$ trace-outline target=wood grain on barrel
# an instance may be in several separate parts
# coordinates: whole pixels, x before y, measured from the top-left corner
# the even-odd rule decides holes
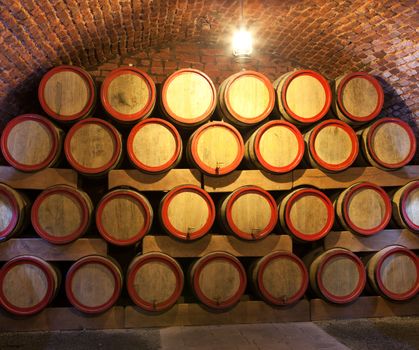
[[[356,77],[349,80],[345,85],[342,91],[342,100],[344,108],[352,115],[356,117],[366,117],[372,114],[377,107],[378,101],[378,94],[373,84],[369,80],[360,77]]]
[[[404,293],[413,289],[418,279],[418,274],[417,265],[411,257],[401,253],[395,252],[397,253],[392,254],[385,258],[379,272],[384,286],[388,290],[393,293],[400,294]]]
[[[314,148],[319,158],[329,164],[337,165],[342,163],[346,161],[350,156],[352,152],[353,146],[351,139],[347,131],[337,126],[326,126],[320,130],[316,136],[314,143]]]
[[[307,194],[297,199],[292,205],[290,212],[290,219],[293,226],[300,232],[306,235],[313,235],[319,233],[326,226],[328,219],[328,213],[327,208],[324,202],[318,197],[313,195]]]
[[[4,230],[8,227],[12,220],[13,212],[13,206],[9,198],[0,192],[0,232]]]
[[[419,226],[419,188],[415,189],[409,193],[405,200],[405,206],[406,214],[410,221],[412,221],[415,225]]]
[[[54,74],[47,80],[44,90],[44,96],[47,106],[54,112],[63,116],[70,116],[81,112],[88,102],[90,97],[89,87],[86,81],[77,73],[70,71],[63,71]]]
[[[51,153],[53,145],[53,135],[51,135],[51,131],[42,123],[34,120],[24,120],[17,124],[11,129],[7,139],[7,148],[12,158],[19,163],[26,165],[33,165],[42,163]]]

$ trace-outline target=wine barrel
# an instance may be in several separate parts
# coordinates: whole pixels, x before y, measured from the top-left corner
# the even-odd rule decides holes
[[[75,262],[70,268],[67,273],[65,284],[65,289],[68,300],[77,310],[89,314],[96,314],[104,312],[114,305],[119,297],[122,287],[123,277],[121,269],[117,262],[110,258],[97,255],[90,255],[82,258]]]
[[[301,188],[293,191],[280,200],[279,211],[279,219],[282,229],[298,240],[305,242],[318,240],[326,236],[333,226],[334,220],[334,211],[333,204],[327,196],[319,190],[312,188]]]
[[[357,136],[353,129],[345,123],[338,120],[330,119],[319,124],[304,135],[305,140],[308,146],[307,153],[307,158],[312,166],[328,172],[338,172],[346,169],[351,166],[358,156],[359,148]]]
[[[147,234],[151,227],[153,219],[153,209],[147,198],[136,191],[128,189],[116,189],[105,195],[100,201],[96,210],[96,225],[101,236],[108,242],[119,246],[123,246],[135,244]]]
[[[129,135],[127,143],[127,151],[130,161],[141,171],[154,174],[167,172],[178,164],[182,155],[182,140],[179,133],[173,125],[166,121],[158,118],[151,118],[143,121],[134,126]]]
[[[57,185],[48,188],[39,194],[33,204],[31,211],[31,219],[33,227],[39,236],[51,243],[56,244],[66,244],[75,240],[84,234],[90,226],[92,211],[93,213],[93,205],[88,195],[84,192],[75,188],[65,185]]]
[[[250,167],[256,168],[276,174],[290,172],[301,162],[304,154],[304,140],[300,132],[295,126],[288,122],[280,120],[274,120],[263,125],[256,130],[246,142],[245,147],[245,158]]]
[[[273,109],[275,102],[275,91],[269,79],[263,74],[253,71],[247,70],[232,75],[222,82],[219,89],[218,110],[224,121],[228,122],[240,127],[245,127],[254,125],[263,121],[267,118]]]
[[[396,221],[400,226],[404,227],[413,232],[419,233],[419,180],[411,182],[400,188],[393,194],[392,199],[392,209],[393,216]]]
[[[366,265],[367,273],[369,282],[373,289],[379,294],[391,300],[402,301],[410,299],[416,296],[419,291],[419,260],[416,254],[405,247],[394,245],[385,248],[373,255]]]
[[[384,170],[392,170],[400,168],[408,164],[413,158],[416,152],[416,139],[414,133],[408,124],[396,118],[383,118],[378,120],[368,127],[360,131],[361,139],[361,145],[362,153],[366,158],[370,164]]]
[[[59,288],[61,277],[58,270],[50,264],[42,259],[35,256],[23,255],[10,260],[0,269],[0,305],[6,310],[14,315],[25,316],[36,314],[45,308],[54,298]]]
[[[352,302],[361,294],[365,286],[366,280],[366,274],[364,266],[361,260],[353,253],[347,249],[339,248],[333,248],[318,255],[312,262],[308,259],[304,258],[305,262],[308,264],[311,287],[316,294],[327,301],[338,304],[343,304]]]
[[[384,101],[384,95],[383,90],[378,81],[372,76],[364,72],[352,72],[339,77],[334,81],[334,99],[332,105],[333,110],[336,116],[343,121],[351,125],[360,125],[370,121],[377,117],[381,111]]]
[[[102,104],[107,113],[117,122],[125,123],[134,123],[150,116],[155,106],[156,100],[156,88],[152,79],[143,71],[134,67],[130,66],[128,67],[120,67],[110,72],[106,77],[101,86],[101,90],[100,95]]]
[[[386,192],[380,187],[372,183],[366,182],[362,182],[353,185],[341,192],[334,204],[339,221],[344,228],[358,234],[365,235],[372,235],[377,233],[384,229],[388,224],[391,218],[391,204],[390,199]]]
[[[309,70],[295,70],[297,71],[287,73],[278,78],[273,85],[276,91],[277,102],[276,103],[277,110],[285,119],[294,124],[301,125],[305,125],[319,121],[326,115],[330,107],[332,99],[331,89],[326,79],[319,73]]]
[[[205,190],[193,185],[183,185],[174,188],[166,194],[160,202],[159,213],[159,218],[165,231],[172,236],[182,240],[194,240],[203,236],[208,233],[214,223],[216,210],[213,200]]]
[[[242,137],[238,131],[232,126],[223,122],[211,122],[202,126],[193,133],[189,139],[187,147],[187,158],[190,164],[198,169],[208,175],[225,175],[235,170],[240,164],[244,155],[244,145]]]
[[[182,269],[176,260],[165,254],[157,252],[153,252],[138,256],[133,259],[128,268],[127,277],[127,288],[130,298],[137,306],[146,311],[153,312],[161,312],[170,309],[177,301],[182,293],[184,282],[184,277]]]
[[[251,265],[249,272],[249,279],[253,287],[264,301],[273,305],[289,305],[298,301],[306,292],[308,285],[308,272],[303,262],[295,255],[286,251],[275,251],[259,259]]]
[[[29,209],[29,202],[25,195],[22,194],[5,184],[0,183],[0,242],[4,241],[20,233],[27,223],[27,213]]]
[[[162,87],[161,100],[161,106],[164,113],[169,120],[177,125],[184,127],[195,127],[209,120],[216,107],[217,99],[216,90],[214,85],[210,78],[204,73],[198,70],[189,68],[185,68],[175,72],[166,79]]]
[[[53,68],[43,76],[38,89],[38,99],[44,111],[51,117],[60,122],[74,122],[90,115],[95,106],[96,100],[96,89],[92,78],[85,70],[74,66],[64,65]]]
[[[225,310],[233,306],[238,303],[246,288],[247,280],[246,273],[242,265],[238,259],[232,255],[225,252],[213,252],[204,256],[193,263],[190,269],[190,283],[194,293],[198,300],[204,305],[211,309],[218,310]]]
[[[225,198],[221,203],[220,210],[220,222],[227,232],[235,235],[240,238],[247,240],[257,240],[266,237],[276,227],[278,216],[277,206],[273,197],[268,192],[257,186],[244,186],[237,189]]]
[[[62,130],[58,128],[48,119],[36,114],[25,114],[12,119],[7,123],[1,136],[1,149],[4,157],[9,164],[20,171],[29,172],[39,171],[45,168],[53,166],[57,161],[61,152],[63,134]]]
[[[68,162],[75,170],[82,174],[87,176],[104,175],[110,170],[116,167],[120,161],[122,156],[122,141],[120,133],[109,123],[101,119],[95,118],[89,118],[78,122],[72,127],[67,134],[64,145],[65,154]]]

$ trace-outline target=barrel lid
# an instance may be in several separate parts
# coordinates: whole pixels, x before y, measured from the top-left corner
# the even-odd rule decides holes
[[[106,77],[101,87],[101,101],[106,111],[113,117],[118,120],[126,122],[134,122],[146,116],[153,109],[156,98],[156,88],[152,79],[143,71],[137,68],[130,66],[118,68],[110,72]],[[136,88],[135,103],[138,108],[136,111],[129,113],[124,113],[114,107],[109,99],[109,92],[112,87],[112,85],[117,79],[121,79],[122,76],[130,76],[137,77],[141,86]],[[148,95],[145,100],[144,91],[141,90],[146,90]]]
[[[390,221],[392,212],[391,202],[386,192],[379,186],[369,182],[361,182],[363,183],[356,184],[350,187],[344,198],[343,203],[344,208],[343,213],[345,221],[352,229],[358,233],[365,235],[372,235],[377,233],[384,229]],[[366,229],[356,225],[351,219],[349,213],[350,204],[351,200],[358,190],[370,189],[374,191],[380,195],[384,203],[385,209],[384,217],[378,226],[368,229]]]
[[[325,194],[318,190],[313,188],[302,188],[292,193],[286,204],[285,211],[285,221],[288,228],[296,237],[304,241],[315,241],[320,239],[327,235],[331,229],[333,225],[334,221],[334,209],[332,204],[329,198]],[[326,213],[327,217],[325,225],[317,232],[313,234],[305,234],[297,229],[293,223],[291,217],[291,211],[294,204],[300,199],[305,196],[313,196],[319,199],[324,205],[326,209]]]
[[[46,189],[40,194],[38,196],[34,202],[31,211],[31,221],[34,228],[38,235],[49,242],[55,244],[66,244],[76,239],[85,232],[89,224],[89,208],[85,198],[75,189],[69,186],[63,185],[58,185]],[[59,194],[70,197],[72,200],[76,202],[78,207],[81,211],[81,221],[79,226],[72,232],[64,236],[56,236],[49,233],[39,220],[39,212],[43,202],[50,196]]]
[[[77,309],[85,313],[91,314],[95,314],[103,312],[113,306],[119,297],[122,287],[122,275],[119,266],[117,266],[115,262],[105,257],[98,255],[89,255],[77,260],[70,268],[67,273],[65,284],[65,289],[67,297],[71,304]],[[114,290],[110,298],[104,303],[102,305],[94,306],[85,305],[79,301],[73,293],[72,286],[73,279],[77,271],[77,270],[89,264],[98,264],[104,266],[112,275],[114,279]]]
[[[211,308],[221,310],[229,308],[235,305],[240,299],[246,288],[247,280],[246,273],[242,265],[238,259],[232,255],[228,253],[222,252],[213,252],[199,259],[196,264],[193,275],[193,282],[194,291],[197,297],[202,303]],[[200,276],[205,266],[212,262],[217,260],[222,260],[226,261],[232,265],[237,271],[239,275],[239,285],[236,292],[232,296],[226,300],[220,302],[216,302],[205,295],[202,290],[200,284]]]
[[[310,153],[316,162],[323,168],[330,171],[340,171],[345,169],[352,165],[358,156],[359,148],[358,140],[356,134],[352,128],[347,124],[339,120],[334,119],[330,119],[324,121],[319,124],[312,130],[309,141],[309,149]],[[335,164],[329,163],[321,158],[319,152],[316,148],[316,139],[322,130],[329,127],[335,127],[340,129],[344,131],[348,136],[350,140],[351,144],[351,150],[344,160],[339,163]]]
[[[127,147],[128,155],[133,163],[139,168],[144,170],[148,172],[160,172],[169,169],[178,159],[181,154],[182,150],[182,140],[179,133],[175,127],[170,123],[162,119],[156,118],[148,118],[135,125],[132,129],[128,137],[127,143]],[[134,146],[135,139],[140,130],[147,126],[152,124],[157,124],[161,125],[169,131],[175,140],[175,149],[172,156],[163,164],[156,166],[150,166],[142,162],[136,154]],[[153,147],[158,147],[160,144],[152,144],[150,148],[155,152],[159,152],[158,148],[153,149]]]
[[[160,211],[160,217],[165,228],[171,234],[177,238],[184,240],[194,240],[199,238],[205,235],[211,228],[214,222],[215,218],[215,206],[213,201],[209,194],[204,190],[194,185],[182,185],[175,188],[168,192],[161,202]],[[197,230],[190,233],[186,233],[179,230],[173,225],[169,218],[169,207],[173,199],[178,195],[185,192],[193,192],[200,196],[205,202],[207,206],[208,212],[208,217],[205,223],[202,227]]]
[[[245,70],[237,73],[228,78],[224,89],[225,103],[228,110],[234,118],[240,121],[245,124],[256,124],[262,121],[267,118],[272,111],[274,107],[275,101],[275,92],[271,82],[266,76],[258,72],[249,70]],[[239,80],[245,77],[251,77],[260,81],[264,85],[267,90],[268,94],[268,100],[266,106],[263,111],[260,111],[259,115],[251,118],[247,118],[243,117],[240,113],[238,113],[229,93],[233,86],[238,83]],[[245,93],[247,92],[241,89],[240,93]],[[254,91],[250,92],[254,94]]]
[[[97,207],[96,212],[96,225],[101,236],[108,242],[119,246],[123,246],[130,245],[134,244],[144,237],[148,232],[150,228],[152,219],[152,214],[150,211],[151,206],[150,205],[143,196],[136,192],[131,190],[118,189],[108,193],[102,198]],[[127,197],[137,203],[141,208],[144,213],[144,222],[142,226],[139,231],[128,239],[123,240],[115,237],[105,226],[102,221],[102,216],[104,212],[106,205],[113,200],[119,198]]]
[[[67,135],[65,139],[64,148],[65,154],[68,161],[73,168],[81,173],[93,175],[101,173],[106,171],[114,165],[118,160],[120,156],[122,147],[122,142],[120,136],[118,132],[113,125],[109,123],[104,120],[97,118],[88,118],[78,122],[72,126]],[[93,125],[97,125],[102,127],[106,129],[111,136],[115,147],[112,155],[108,162],[101,166],[93,168],[84,166],[72,156],[71,143],[72,139],[77,132],[84,127],[89,124]]]
[[[334,303],[340,304],[349,303],[355,300],[362,292],[365,286],[366,282],[366,274],[364,266],[362,262],[355,254],[350,251],[342,248],[338,248],[326,251],[326,255],[319,263],[316,276],[316,281],[319,289],[324,296],[330,301]],[[337,295],[333,294],[327,290],[323,282],[322,277],[323,272],[330,261],[338,257],[344,257],[351,260],[355,263],[358,272],[359,278],[358,282],[353,290],[350,294],[346,295]]]
[[[93,107],[95,100],[95,88],[94,83],[92,78],[86,71],[79,67],[68,65],[63,65],[54,68],[47,72],[43,77],[40,83],[38,90],[38,98],[43,109],[49,116],[59,121],[73,121],[82,117],[88,114]],[[84,106],[82,106],[80,110],[72,114],[68,115],[62,115],[55,111],[49,106],[45,97],[45,88],[50,79],[56,74],[65,73],[65,72],[70,73],[76,74],[83,80],[86,85],[87,91],[89,95]],[[63,88],[68,89],[68,86]]]
[[[129,271],[127,277],[127,289],[130,297],[136,305],[147,311],[156,312],[167,310],[176,303],[182,293],[184,282],[184,277],[182,269],[176,261],[171,257],[165,254],[155,252],[151,252],[137,257],[132,263],[129,268]],[[136,274],[138,273],[139,269],[151,262],[157,262],[166,265],[174,275],[176,280],[176,286],[171,296],[164,301],[157,303],[152,303],[144,299],[139,295],[134,287]]]
[[[189,68],[185,68],[177,71],[170,75],[165,81],[162,88],[162,94],[161,92],[163,108],[170,116],[174,121],[187,125],[191,125],[198,124],[207,120],[214,110],[216,106],[216,90],[214,85],[211,79],[204,73],[196,69]],[[167,94],[170,86],[176,78],[185,74],[196,74],[198,78],[199,76],[202,83],[205,82],[208,84],[207,89],[211,91],[208,107],[199,115],[191,118],[187,118],[183,115],[178,115],[179,112],[174,110],[173,109],[167,99]]]
[[[269,234],[274,228],[277,223],[278,215],[277,206],[275,201],[273,197],[266,191],[259,187],[255,186],[244,186],[234,191],[230,196],[227,202],[226,209],[226,219],[229,226],[232,231],[239,237],[243,239],[250,240],[255,240],[263,238]],[[246,232],[239,228],[234,220],[233,215],[233,207],[236,201],[242,196],[253,193],[265,198],[269,206],[271,212],[269,221],[267,225],[259,231],[250,233]]]
[[[6,198],[9,203],[11,212],[11,216],[8,223],[6,227],[3,228],[0,232],[0,241],[6,239],[10,234],[16,226],[19,218],[19,206],[17,201],[15,197],[12,193],[9,186],[8,186],[0,182],[0,199],[2,195]],[[4,214],[3,219],[6,218]],[[3,205],[6,203],[2,203],[2,207]]]
[[[283,173],[288,172],[294,169],[301,161],[304,155],[304,140],[301,133],[296,126],[286,121],[280,120],[273,120],[263,125],[258,131],[255,138],[254,147],[255,153],[258,160],[264,168],[273,172],[278,173]],[[271,164],[265,160],[261,152],[260,146],[263,134],[271,128],[276,126],[283,127],[287,129],[294,134],[297,141],[298,147],[297,155],[293,161],[289,164],[285,166],[278,167]]]
[[[366,122],[370,121],[379,115],[384,103],[384,96],[383,89],[375,78],[367,73],[363,72],[353,72],[345,75],[339,83],[337,89],[337,99],[338,105],[341,111],[349,118],[357,122]],[[352,79],[363,79],[368,81],[372,85],[376,92],[377,96],[377,102],[375,108],[368,115],[364,116],[358,116],[348,110],[345,105],[344,100],[344,91]]]
[[[7,162],[17,169],[23,171],[28,171],[28,172],[41,170],[49,166],[53,161],[59,149],[60,145],[59,137],[56,129],[52,122],[46,118],[36,114],[24,114],[10,120],[5,127],[1,137],[1,146],[2,152]],[[13,129],[21,123],[31,122],[38,123],[47,129],[50,137],[51,147],[49,152],[41,162],[29,165],[21,162],[14,157],[8,146],[8,139]],[[31,145],[32,152],[36,149],[32,143]],[[35,139],[34,142],[40,141]]]
[[[7,311],[16,315],[25,316],[37,313],[44,309],[52,299],[55,293],[55,278],[52,270],[48,267],[46,262],[40,258],[35,256],[23,255],[14,258],[6,263],[0,270],[0,302]],[[9,302],[4,292],[3,284],[7,274],[11,270],[12,270],[15,266],[26,264],[32,265],[41,270],[45,275],[46,282],[47,284],[46,293],[38,303],[29,307],[19,307]]]
[[[412,181],[412,182],[408,184],[401,197],[401,209],[402,217],[406,224],[412,229],[416,231],[419,230],[419,225],[414,222],[411,219],[408,212],[407,202],[410,195],[414,192],[419,191],[419,181]]]
[[[307,269],[302,261],[295,255],[289,252],[285,251],[275,251],[267,255],[262,258],[259,267],[257,276],[258,286],[261,293],[264,298],[269,302],[274,305],[289,305],[294,303],[298,301],[305,293],[308,287],[308,273]],[[279,299],[271,294],[264,285],[263,276],[265,270],[272,261],[277,259],[287,259],[291,261],[297,265],[299,269],[302,276],[302,282],[300,287],[296,293],[290,297],[285,299]]]
[[[244,144],[243,139],[239,132],[231,125],[227,123],[223,122],[212,122],[205,124],[195,131],[196,132],[192,135],[191,148],[191,155],[194,161],[202,171],[208,174],[213,175],[224,175],[229,173],[235,170],[240,164],[244,155]],[[222,128],[226,129],[231,132],[235,139],[237,144],[237,155],[233,161],[225,166],[215,167],[211,167],[206,164],[199,158],[198,151],[198,145],[200,137],[211,128]]]
[[[398,300],[400,301],[409,299],[415,296],[419,291],[419,260],[415,253],[406,248],[402,246],[394,246],[393,248],[387,249],[379,258],[375,270],[375,279],[380,289],[385,295],[394,300]],[[405,255],[410,258],[414,261],[416,267],[417,275],[416,281],[413,287],[409,290],[403,293],[395,293],[389,290],[385,285],[382,278],[381,273],[381,269],[386,259],[390,256],[397,253]]]
[[[321,119],[325,116],[329,109],[331,104],[332,98],[331,90],[329,85],[326,79],[320,74],[314,71],[310,70],[298,70],[288,75],[285,79],[284,84],[281,90],[281,99],[283,103],[285,109],[288,114],[298,121],[305,124],[309,123],[313,123]],[[304,118],[295,113],[289,105],[287,98],[287,92],[292,82],[296,79],[302,77],[310,77],[316,79],[321,85],[324,91],[325,97],[324,106],[313,116],[308,118]]]
[[[386,168],[392,169],[396,169],[404,166],[410,162],[413,158],[415,154],[416,150],[416,139],[414,134],[412,130],[407,123],[399,119],[393,118],[383,118],[378,120],[373,124],[369,128],[367,135],[367,142],[368,150],[370,154],[374,161]],[[376,134],[380,127],[387,123],[391,123],[396,124],[402,128],[407,133],[409,140],[410,144],[410,148],[407,154],[403,160],[399,162],[395,163],[389,163],[382,160],[377,153],[374,147],[374,139]]]

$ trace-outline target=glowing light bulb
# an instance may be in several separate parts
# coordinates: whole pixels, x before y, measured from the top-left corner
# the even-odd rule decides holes
[[[241,28],[240,30],[234,33],[233,40],[233,54],[236,56],[249,56],[252,52],[253,51],[252,44],[252,38],[250,32],[245,29],[246,28]]]

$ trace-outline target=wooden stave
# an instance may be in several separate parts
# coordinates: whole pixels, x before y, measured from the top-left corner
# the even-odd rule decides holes
[[[402,295],[393,293],[385,288],[379,274],[381,265],[385,259],[389,256],[394,253],[402,253],[410,257],[416,261],[416,268],[419,273],[419,261],[417,255],[412,251],[408,249],[403,246],[397,245],[392,245],[386,247],[372,255],[366,264],[366,268],[368,281],[370,287],[378,294],[389,300],[402,302],[411,299],[415,297],[419,291],[419,274],[418,274],[415,287],[406,293]]]
[[[71,265],[67,273],[65,281],[65,292],[70,303],[80,312],[91,315],[100,314],[106,311],[114,305],[118,299],[121,293],[123,284],[123,275],[122,270],[118,262],[110,256],[94,255],[89,255],[81,258]],[[72,279],[77,269],[88,263],[95,263],[103,265],[111,272],[115,280],[115,290],[111,298],[103,305],[96,307],[91,307],[81,304],[72,293],[71,286]]]
[[[226,252],[216,251],[217,252],[212,252],[205,255],[194,262],[189,267],[189,281],[193,292],[196,298],[207,308],[212,311],[220,311],[227,310],[235,306],[240,300],[245,291],[247,283],[247,277],[246,272],[240,261],[234,256]],[[202,266],[202,265],[208,262],[220,258],[229,261],[235,265],[240,275],[240,283],[239,288],[235,295],[225,302],[221,303],[217,302],[213,302],[200,292],[199,285],[199,278],[196,277],[196,273],[206,265]]]
[[[40,237],[52,244],[67,244],[74,241],[84,235],[90,227],[92,219],[92,215],[94,210],[93,204],[88,194],[81,190],[65,185],[56,185],[47,188],[38,195],[33,204],[31,210],[31,222],[34,229]],[[38,211],[42,201],[49,195],[58,193],[62,192],[73,197],[78,203],[81,206],[83,215],[82,224],[76,231],[67,236],[58,237],[51,235],[43,229],[38,220]]]
[[[360,182],[353,185],[343,191],[339,194],[334,202],[335,212],[340,224],[347,230],[360,235],[368,236],[376,234],[385,229],[390,221],[391,217],[391,204],[390,199],[386,192],[379,186],[369,182]],[[381,195],[385,203],[386,209],[386,213],[384,219],[378,227],[371,229],[365,229],[359,228],[350,221],[349,216],[347,212],[347,208],[350,196],[357,190],[363,188],[369,188],[374,190]]]
[[[130,189],[121,188],[119,189],[115,189],[109,192],[103,196],[97,205],[95,215],[95,222],[99,233],[104,240],[109,243],[121,247],[125,246],[129,246],[137,244],[143,237],[149,233],[151,228],[154,216],[153,209],[150,203],[147,198],[136,190]],[[146,220],[144,228],[137,234],[133,237],[128,240],[120,240],[109,234],[103,226],[101,222],[101,215],[106,204],[110,200],[121,195],[124,196],[128,196],[133,199],[140,203],[146,214]]]
[[[42,108],[50,117],[59,122],[64,123],[73,123],[86,118],[91,115],[95,108],[96,103],[97,99],[96,87],[93,79],[89,73],[80,67],[69,65],[62,65],[53,68],[45,74],[42,78],[38,88],[38,99],[40,103]],[[59,73],[63,71],[71,71],[75,72],[84,79],[87,83],[89,87],[90,93],[90,97],[87,104],[84,109],[75,115],[68,117],[63,118],[48,107],[48,106],[43,95],[45,86],[49,78],[51,78],[55,73]]]
[[[415,233],[419,233],[419,227],[409,220],[405,210],[405,202],[407,198],[409,193],[419,187],[419,180],[414,180],[399,188],[395,191],[391,197],[392,209],[392,214],[394,219],[398,225],[407,229]]]
[[[154,110],[156,105],[157,95],[156,87],[154,82],[151,78],[146,72],[135,67],[129,66],[120,67],[109,72],[102,84],[100,92],[100,97],[102,105],[109,116],[114,120],[119,123],[128,125],[139,122],[147,118],[152,114]],[[119,76],[119,74],[126,71],[135,73],[143,78],[143,80],[147,82],[150,94],[150,99],[144,108],[138,112],[134,113],[134,117],[120,113],[113,108],[108,100],[107,94],[109,86],[113,79]]]
[[[176,260],[170,256],[166,254],[158,252],[152,252],[141,255],[137,255],[129,264],[126,277],[126,284],[128,293],[131,299],[138,307],[147,312],[157,313],[167,311],[175,305],[181,295],[184,285],[184,276],[182,268]],[[146,263],[153,260],[164,261],[168,266],[172,268],[177,278],[176,282],[178,283],[174,293],[168,300],[159,304],[152,304],[141,299],[136,292],[133,285],[134,283],[135,274],[139,267]]]
[[[147,118],[134,126],[131,130],[128,137],[127,142],[127,151],[128,157],[131,163],[139,170],[146,173],[153,174],[162,174],[167,172],[178,165],[182,158],[183,146],[182,138],[174,125],[169,122],[159,118]],[[168,163],[158,167],[151,167],[147,166],[139,161],[135,156],[132,145],[135,135],[139,128],[148,123],[160,123],[167,127],[173,134],[176,140],[177,144],[177,148],[175,152],[175,155]]]
[[[48,262],[36,256],[30,255],[20,255],[8,261],[0,270],[0,304],[5,310],[14,315],[19,316],[30,316],[40,312],[50,304],[57,294],[61,283],[61,274],[59,270]],[[45,273],[47,279],[48,287],[47,293],[43,299],[36,305],[26,308],[22,308],[14,305],[7,301],[3,293],[2,282],[9,269],[22,263],[28,263],[34,265],[40,269]]]

